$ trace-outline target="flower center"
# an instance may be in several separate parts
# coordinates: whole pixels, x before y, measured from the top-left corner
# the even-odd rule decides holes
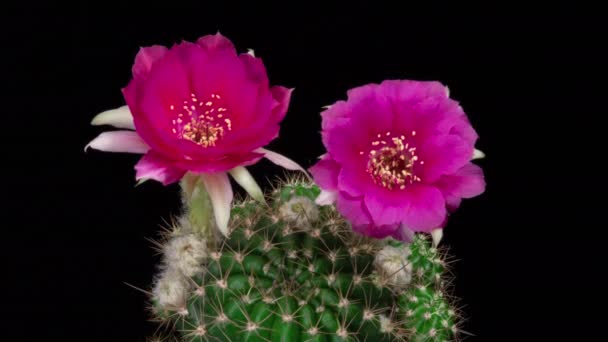
[[[223,102],[219,94],[211,94],[210,98],[204,99],[198,99],[195,94],[191,94],[191,99],[183,101],[182,107],[173,105],[169,106],[171,111],[177,112],[176,118],[172,120],[173,127],[172,131],[179,139],[183,139],[191,141],[205,148],[215,145],[226,133],[232,129],[232,125],[227,108],[223,106]]]
[[[421,165],[425,163],[420,160],[416,153],[416,147],[411,147],[404,135],[391,137],[391,131],[384,134],[378,134],[377,139],[370,144],[372,145],[368,154],[369,159],[367,165],[366,171],[370,174],[375,183],[392,190],[397,187],[402,190],[406,188],[406,186],[422,180],[414,174],[414,167],[416,163]],[[412,130],[411,137],[415,136],[416,132]],[[364,156],[364,150],[359,153]]]

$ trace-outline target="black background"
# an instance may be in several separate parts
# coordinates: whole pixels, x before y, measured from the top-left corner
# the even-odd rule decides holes
[[[296,88],[280,137],[269,146],[309,168],[323,151],[320,139],[320,108],[345,97],[346,90],[362,84],[396,78],[440,81],[449,86],[453,97],[461,103],[481,137],[477,145],[488,157],[478,163],[484,168],[488,184],[486,194],[466,202],[450,221],[444,242],[455,259],[456,295],[461,298],[468,319],[463,328],[476,336],[470,340],[548,340],[568,336],[577,340],[604,335],[601,315],[594,312],[604,298],[600,248],[594,247],[603,228],[592,216],[601,212],[602,155],[593,150],[603,142],[601,118],[605,112],[602,64],[607,60],[601,49],[607,39],[600,12],[580,4],[554,2],[549,5],[524,3],[458,4],[404,2],[399,6],[377,1],[352,1],[338,5],[285,1],[272,4],[201,1],[185,5],[170,1],[163,4],[99,5],[55,4],[10,6],[2,12],[3,74],[2,111],[5,164],[2,257],[9,271],[1,280],[8,288],[2,295],[6,341],[44,340],[113,341],[143,341],[156,327],[146,321],[145,296],[124,283],[145,288],[150,284],[158,258],[147,239],[156,237],[160,225],[178,211],[178,187],[151,183],[135,188],[133,166],[138,156],[82,151],[86,143],[106,128],[90,127],[89,122],[97,112],[125,104],[119,89],[127,84],[133,59],[140,46],[172,43],[220,31],[234,42],[240,52],[252,47],[265,63],[272,83]],[[263,187],[283,171],[264,161],[250,168]]]

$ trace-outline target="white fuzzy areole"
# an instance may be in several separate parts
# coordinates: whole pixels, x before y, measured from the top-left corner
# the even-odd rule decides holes
[[[208,251],[206,241],[193,234],[186,234],[188,235],[177,236],[170,239],[164,246],[164,260],[168,267],[178,270],[184,275],[190,277],[202,271],[202,263],[208,256]]]
[[[281,205],[279,209],[279,213],[282,218],[288,222],[292,222],[301,227],[305,227],[308,226],[319,218],[319,210],[315,203],[307,197],[303,196],[294,196],[288,201]]]
[[[393,325],[390,319],[384,315],[379,315],[380,331],[383,333],[388,333],[392,332],[393,326]]]
[[[182,275],[180,271],[170,268],[166,268],[160,275],[156,282],[152,292],[154,298],[158,303],[159,306],[164,309],[169,309],[176,310],[185,307],[186,300],[189,292],[190,284],[187,278]]]
[[[378,272],[387,279],[390,284],[399,287],[404,287],[410,284],[412,276],[412,265],[408,258],[411,252],[408,246],[399,247],[395,247],[387,245],[380,250],[375,257],[374,264]]]

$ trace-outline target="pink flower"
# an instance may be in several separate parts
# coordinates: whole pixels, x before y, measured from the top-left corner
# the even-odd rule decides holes
[[[222,231],[226,230],[232,194],[227,171],[254,197],[263,200],[262,192],[244,166],[256,163],[260,158],[265,157],[290,169],[299,169],[298,165],[282,156],[261,148],[278,136],[280,122],[285,116],[290,100],[291,90],[280,86],[270,87],[265,68],[261,60],[251,53],[237,54],[231,41],[219,34],[201,37],[196,43],[185,42],[175,45],[169,49],[163,46],[153,46],[140,49],[132,69],[133,78],[123,90],[127,106],[101,113],[93,119],[92,124],[97,125],[107,124],[131,130],[104,132],[86,146],[105,151],[139,153],[145,154],[135,166],[137,180],[153,179],[166,185],[178,181],[188,172],[201,176],[213,203],[218,225]]]
[[[403,80],[390,80],[377,84],[371,84],[349,90],[347,101],[338,101],[322,113],[322,137],[328,153],[310,170],[316,182],[323,190],[317,201],[320,205],[336,202],[337,210],[351,222],[353,229],[363,234],[378,238],[390,236],[406,241],[414,231],[430,232],[445,225],[448,212],[456,209],[463,198],[470,198],[480,194],[486,189],[482,170],[470,162],[480,152],[475,150],[474,145],[478,137],[458,103],[450,99],[447,88],[438,82],[423,82]]]

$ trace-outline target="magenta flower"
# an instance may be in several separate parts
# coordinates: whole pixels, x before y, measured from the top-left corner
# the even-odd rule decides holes
[[[229,40],[219,34],[201,37],[196,43],[184,42],[169,49],[163,46],[153,46],[140,49],[132,69],[133,78],[123,91],[127,106],[101,113],[93,119],[92,124],[97,125],[109,124],[127,130],[102,133],[87,146],[103,151],[139,153],[145,154],[135,166],[137,181],[153,179],[166,185],[180,180],[187,172],[201,176],[212,201],[218,227],[226,233],[232,194],[227,171],[255,198],[263,200],[262,192],[244,166],[255,164],[262,156],[289,169],[299,169],[298,165],[282,156],[261,148],[278,136],[280,122],[285,117],[292,90],[279,86],[270,87],[266,71],[261,59],[254,57],[252,53],[237,54],[233,45]]]
[[[482,153],[475,150],[474,145],[478,137],[458,103],[450,99],[447,88],[438,82],[427,82],[390,80],[377,84],[371,84],[349,90],[347,101],[338,101],[322,113],[322,136],[327,152],[311,170],[314,178],[323,191],[317,200],[319,204],[328,204],[335,201],[339,212],[351,222],[354,230],[366,235],[379,238],[390,236],[406,241],[413,232],[430,232],[445,225],[448,211],[453,211],[459,206],[461,199],[477,196],[484,191],[485,183],[482,170],[469,161]]]

